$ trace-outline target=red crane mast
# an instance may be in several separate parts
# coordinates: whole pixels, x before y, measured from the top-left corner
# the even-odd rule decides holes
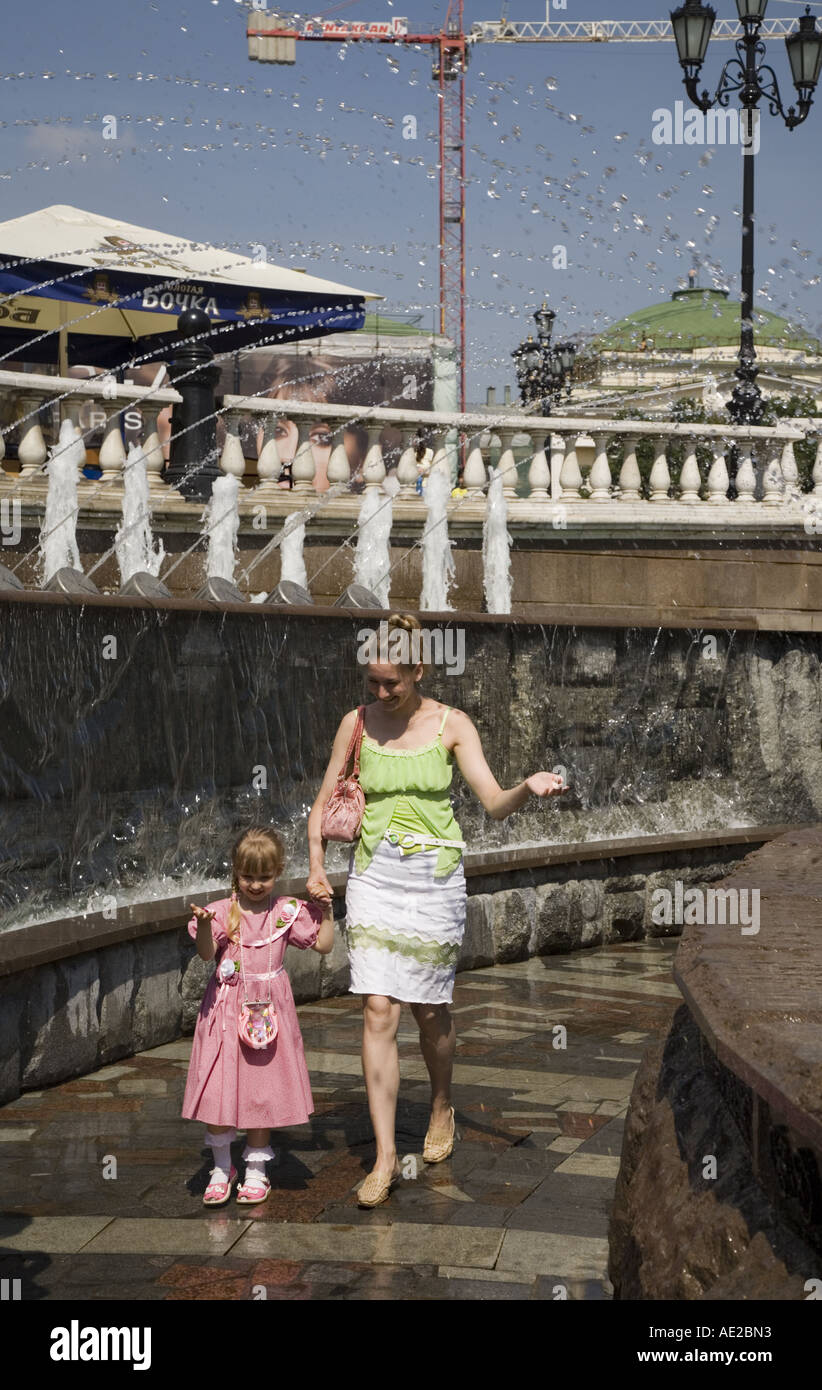
[[[465,226],[465,76],[468,60],[468,42],[464,31],[463,0],[450,0],[445,21],[440,33],[409,34],[406,19],[397,18],[379,23],[313,20],[296,29],[276,17],[250,17],[247,28],[249,56],[263,62],[294,63],[297,41],[362,42],[432,46],[435,50],[433,73],[439,85],[439,248],[440,333],[452,341],[456,350],[459,409],[466,410],[466,374],[465,271],[466,249]]]

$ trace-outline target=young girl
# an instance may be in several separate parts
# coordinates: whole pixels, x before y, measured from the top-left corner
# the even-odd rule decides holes
[[[253,828],[241,835],[232,852],[232,895],[202,908],[194,905],[188,928],[202,960],[216,959],[216,969],[208,983],[196,1025],[182,1111],[182,1117],[206,1121],[205,1143],[213,1150],[214,1166],[203,1200],[207,1206],[227,1203],[237,1172],[231,1163],[230,1146],[239,1127],[247,1130],[245,1178],[236,1195],[241,1204],[264,1203],[270,1189],[264,1164],[275,1156],[269,1146],[270,1128],[305,1124],[314,1107],[293,996],[283,962],[287,944],[329,954],[333,945],[333,916],[330,898],[318,904],[275,896],[274,890],[285,860],[283,841],[271,828]],[[252,1036],[265,1037],[267,1022],[276,1014],[277,1036],[258,1050],[237,1033],[242,1020]],[[244,1000],[265,1001],[240,1020]]]

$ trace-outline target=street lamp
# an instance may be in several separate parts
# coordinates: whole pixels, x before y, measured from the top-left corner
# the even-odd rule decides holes
[[[704,114],[715,105],[728,107],[731,94],[738,91],[745,116],[742,138],[744,160],[741,289],[741,325],[739,359],[735,374],[738,382],[726,407],[736,424],[759,424],[763,414],[762,394],[755,380],[758,373],[753,333],[754,255],[754,184],[756,147],[752,138],[759,118],[758,103],[764,98],[772,115],[781,115],[788,129],[793,129],[807,119],[822,66],[822,33],[816,27],[816,20],[807,5],[796,32],[786,37],[786,47],[799,103],[784,110],[774,70],[762,61],[766,48],[759,35],[769,0],[735,0],[744,34],[735,44],[737,57],[726,61],[713,99],[705,89],[700,97],[697,84],[716,16],[714,9],[698,0],[686,0],[670,16],[688,97]]]
[[[575,345],[567,340],[554,345],[550,342],[556,313],[544,304],[534,314],[538,337],[536,342],[532,335],[512,352],[522,404],[527,405],[539,400],[541,413],[547,417],[560,404],[564,389],[567,397],[571,394],[571,379],[576,351]]]

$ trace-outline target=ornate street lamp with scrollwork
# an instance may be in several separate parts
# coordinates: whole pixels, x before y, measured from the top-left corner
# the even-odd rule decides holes
[[[741,282],[741,326],[739,359],[735,373],[738,382],[726,407],[736,424],[757,424],[762,420],[763,400],[758,385],[753,323],[754,301],[754,184],[760,99],[765,100],[772,115],[780,115],[790,131],[804,122],[809,113],[822,66],[822,35],[808,5],[797,30],[785,39],[794,84],[799,98],[798,106],[784,109],[774,69],[762,61],[766,50],[759,33],[769,0],[735,0],[744,35],[736,43],[736,56],[725,63],[713,99],[705,89],[700,97],[697,85],[716,17],[716,10],[698,0],[687,0],[670,15],[688,97],[704,114],[715,105],[728,107],[731,95],[738,92],[745,122],[742,133],[743,163],[743,212]]]
[[[539,402],[540,413],[548,417],[561,402],[564,392],[567,399],[571,394],[571,379],[576,351],[575,345],[568,340],[552,345],[551,336],[556,313],[544,304],[534,314],[538,336],[536,342],[532,335],[512,351],[522,405],[527,406]]]

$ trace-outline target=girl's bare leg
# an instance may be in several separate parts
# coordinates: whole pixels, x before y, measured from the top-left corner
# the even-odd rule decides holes
[[[436,1130],[447,1130],[450,1122],[451,1084],[456,1038],[454,1022],[447,1004],[411,1004],[410,1008],[419,1026],[421,1051],[431,1080],[431,1126]]]
[[[247,1144],[250,1149],[265,1148],[269,1146],[270,1136],[270,1128],[268,1129],[251,1129],[247,1130]]]
[[[399,1083],[399,1066],[396,1039],[401,1009],[399,1001],[387,996],[370,994],[363,997],[363,1030],[362,1061],[370,1114],[375,1135],[377,1151],[374,1172],[391,1173],[397,1169],[395,1134],[396,1105]]]

